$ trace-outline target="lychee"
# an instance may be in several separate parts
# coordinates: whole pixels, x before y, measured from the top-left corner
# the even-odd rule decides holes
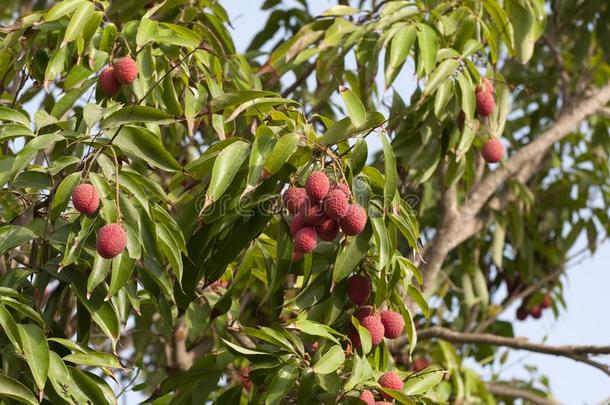
[[[518,308],[516,312],[516,318],[520,321],[524,321],[528,316],[529,315],[528,310],[524,307],[522,306]]]
[[[391,402],[385,401],[375,401],[374,405],[394,405]]]
[[[375,312],[375,310],[373,306],[359,306],[354,312],[354,317],[356,317],[360,323],[363,319],[368,316],[375,316],[380,317],[379,313]]]
[[[542,316],[542,306],[539,304],[530,309],[530,314],[533,318],[538,319]]]
[[[301,214],[299,214],[294,216],[290,224],[291,235],[292,233],[293,237],[298,231],[299,230],[307,225],[304,218]]]
[[[415,359],[414,359],[411,365],[411,369],[416,373],[417,373],[427,368],[430,364],[429,360],[424,357],[419,357]]]
[[[96,212],[99,206],[99,196],[97,191],[95,187],[90,184],[84,183],[75,187],[72,192],[71,196],[72,202],[76,210],[83,214],[90,215]]]
[[[339,226],[338,222],[334,219],[328,218],[317,227],[318,235],[322,240],[327,241],[333,241],[337,237],[339,230]]]
[[[116,79],[119,83],[128,85],[132,83],[137,77],[138,73],[138,69],[135,61],[127,56],[118,59],[114,61],[113,65],[114,71],[114,75]]]
[[[359,398],[362,401],[368,405],[375,405],[375,400],[372,392],[368,390],[363,390]]]
[[[313,202],[321,201],[325,198],[330,188],[330,184],[329,180],[327,176],[324,172],[320,171],[314,171],[308,176],[305,187],[308,196]]]
[[[351,197],[351,191],[348,185],[344,183],[335,183],[332,188],[333,190],[338,189],[344,192],[348,198]]]
[[[118,82],[114,75],[114,71],[113,67],[108,67],[103,70],[98,79],[100,87],[104,94],[111,97],[119,93],[122,84]]]
[[[368,330],[371,336],[372,345],[376,346],[383,340],[384,334],[384,327],[379,317],[373,316],[367,316],[362,320],[361,325]]]
[[[298,262],[302,260],[304,256],[303,252],[295,251],[294,250],[292,258],[292,262]]]
[[[310,225],[320,225],[326,218],[323,206],[319,204],[312,204],[303,209],[303,217],[305,222]]]
[[[344,233],[351,236],[361,233],[365,226],[367,221],[367,215],[365,209],[361,206],[357,204],[352,204],[346,216],[340,220],[340,226]]]
[[[490,79],[486,77],[485,76],[482,80],[482,87],[478,85],[477,84],[476,91],[485,91],[490,93],[492,94],[496,93],[493,85]]]
[[[347,288],[349,297],[352,302],[357,305],[361,305],[365,303],[369,297],[371,292],[371,283],[369,277],[364,275],[354,275],[349,278]]]
[[[550,308],[552,305],[552,298],[550,294],[551,293],[546,293],[544,296],[542,301],[541,304],[540,304],[543,309]]]
[[[495,107],[494,95],[490,92],[480,89],[476,93],[476,110],[478,115],[482,117],[488,117],[493,111]]]
[[[336,189],[329,192],[324,200],[325,212],[328,217],[335,219],[340,219],[346,216],[348,212],[349,208],[349,204],[348,197],[341,189]]]
[[[125,229],[119,224],[113,223],[102,226],[97,233],[96,246],[97,251],[100,256],[106,259],[110,259],[120,254],[125,249],[127,242],[127,235]]]
[[[246,391],[250,392],[253,384],[249,377],[249,368],[242,368],[240,373],[238,375],[243,387]]]
[[[313,251],[317,244],[317,235],[315,229],[311,227],[304,227],[297,232],[294,238],[294,245],[295,251],[303,253],[307,253]]]
[[[352,344],[354,348],[361,348],[361,342],[359,334],[357,330],[358,329],[351,327],[348,333],[348,337]]]
[[[481,152],[484,159],[487,163],[496,163],[500,161],[503,157],[504,153],[504,147],[502,143],[499,139],[495,138],[491,138],[484,144]]]
[[[404,385],[403,381],[397,373],[393,371],[386,371],[378,380],[378,382],[382,387],[400,391],[403,389]],[[393,399],[393,397],[387,393],[381,392],[382,396],[387,399]]]
[[[283,196],[284,205],[288,210],[292,214],[298,214],[303,208],[307,201],[307,194],[305,189],[300,187],[291,187],[286,190]]]
[[[402,334],[405,324],[404,320],[401,314],[397,312],[389,310],[385,310],[380,313],[381,321],[384,326],[385,333],[385,337],[389,339],[393,339],[397,338]]]

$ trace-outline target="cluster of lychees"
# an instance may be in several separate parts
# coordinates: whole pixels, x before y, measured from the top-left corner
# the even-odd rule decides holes
[[[123,84],[130,85],[137,77],[138,73],[138,69],[135,61],[127,56],[115,60],[113,64],[105,68],[99,76],[99,84],[103,92],[107,95],[112,97],[118,94]]]
[[[535,319],[540,319],[544,310],[552,306],[552,300],[551,295],[548,293],[544,295],[544,296],[541,302],[535,305],[528,309],[528,303],[529,299],[525,298],[522,302],[521,306],[516,310],[516,316],[518,320],[523,321],[530,315]]]
[[[106,259],[110,259],[120,254],[125,249],[127,242],[127,237],[126,232],[122,225],[115,223],[103,225],[99,230],[96,239],[96,249],[99,255]],[[72,202],[76,210],[85,215],[91,215],[98,211],[99,205],[99,195],[95,187],[90,184],[84,183],[75,187],[71,196]]]
[[[400,391],[404,388],[404,382],[396,372],[392,371],[386,371],[379,377],[378,382],[381,387],[395,390]],[[363,390],[359,398],[361,400],[368,405],[391,405],[391,403],[386,401],[376,401],[373,393],[369,390]],[[384,392],[380,392],[380,395],[384,398],[391,400],[394,398],[392,396]]]
[[[365,209],[356,203],[350,203],[351,193],[349,187],[343,183],[332,184],[326,174],[321,171],[314,171],[307,178],[305,188],[297,187],[289,187],[283,195],[284,206],[293,216],[290,226],[294,244],[294,250],[293,261],[300,261],[304,254],[313,251],[317,245],[318,238],[324,241],[334,241],[341,229],[345,235],[357,235],[362,232],[366,224],[367,216]]]

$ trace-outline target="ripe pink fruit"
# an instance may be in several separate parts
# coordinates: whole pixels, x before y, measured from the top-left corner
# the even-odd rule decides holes
[[[319,225],[323,223],[326,217],[323,206],[321,205],[313,204],[303,209],[303,213],[302,214],[305,222],[310,225]]]
[[[530,309],[530,315],[535,319],[539,319],[542,315],[542,306],[539,304]]]
[[[307,201],[307,194],[304,188],[296,187],[291,187],[286,190],[283,196],[284,205],[288,210],[292,214],[298,214],[303,208]]]
[[[114,61],[113,65],[114,71],[114,75],[116,79],[119,83],[128,85],[132,83],[137,77],[138,73],[138,69],[135,61],[127,56],[118,59]]]
[[[389,339],[394,339],[400,336],[402,333],[405,325],[404,320],[401,314],[394,311],[387,310],[380,313],[381,321],[384,326],[385,333],[385,337]]]
[[[327,216],[334,219],[340,219],[344,217],[348,214],[349,206],[348,196],[340,189],[336,189],[329,192],[326,197],[324,201],[325,211]]]
[[[484,145],[481,152],[484,159],[487,163],[495,163],[499,162],[502,158],[504,154],[504,147],[502,143],[499,139],[495,138],[490,138]]]
[[[348,198],[351,196],[351,191],[348,185],[344,183],[335,183],[333,187],[333,191],[334,190],[338,189],[344,192]]]
[[[330,183],[328,177],[324,172],[320,171],[314,171],[308,176],[305,187],[307,194],[312,201],[322,201],[325,197],[329,191],[330,187]]]
[[[375,400],[372,392],[368,390],[363,390],[359,398],[361,400],[367,404],[368,405],[375,405]]]
[[[304,218],[301,214],[299,214],[294,216],[290,224],[290,227],[291,233],[294,237],[298,231],[299,230],[307,225]]]
[[[396,372],[392,371],[386,371],[378,380],[378,382],[382,387],[392,389],[399,391],[403,390],[404,384],[402,380]],[[389,394],[382,392],[381,393],[382,396],[387,399],[394,399]]]
[[[486,77],[484,77],[482,81],[483,81],[482,90],[490,93],[493,94],[495,93],[495,90],[492,83],[490,79]],[[481,86],[478,86],[477,84],[476,91],[481,91]]]
[[[113,223],[102,226],[97,233],[96,248],[99,255],[106,259],[110,259],[120,254],[125,249],[127,242],[127,235],[125,229],[119,224]]]
[[[348,281],[348,286],[347,288],[349,297],[352,302],[357,305],[361,305],[365,303],[369,297],[371,292],[371,283],[369,277],[364,275],[355,275],[350,277]]]
[[[361,206],[357,204],[352,204],[346,216],[340,220],[340,224],[341,228],[345,234],[350,236],[357,235],[362,232],[366,224],[367,220],[367,215],[365,209]]]
[[[90,184],[84,183],[75,187],[72,192],[71,196],[72,202],[76,210],[83,214],[90,215],[96,212],[99,206],[99,196],[97,191],[95,187]]]
[[[328,218],[317,227],[318,234],[320,238],[325,241],[333,241],[337,237],[339,230],[339,225],[337,221],[333,219]]]
[[[380,317],[379,313],[376,313],[374,307],[372,306],[359,306],[354,312],[354,317],[356,317],[360,323],[363,319],[368,316],[373,316]]]
[[[348,333],[348,337],[352,344],[354,348],[361,348],[361,342],[358,331],[356,329],[352,327],[349,331]]]
[[[430,363],[427,359],[423,357],[420,357],[415,359],[412,363],[411,368],[413,371],[417,373],[427,368],[430,364]]]
[[[495,107],[495,103],[493,93],[484,90],[480,90],[476,92],[476,106],[477,114],[482,117],[488,117],[493,111]]]
[[[384,334],[384,327],[379,318],[375,316],[369,316],[362,319],[361,325],[368,330],[371,336],[372,345],[376,346],[383,340]]]
[[[99,85],[104,94],[111,97],[119,93],[121,88],[121,84],[117,80],[114,75],[114,71],[113,67],[108,67],[103,70],[98,79]]]
[[[394,405],[391,402],[385,401],[375,401],[374,405]]]
[[[550,293],[546,293],[540,305],[544,309],[551,307],[553,302]]]
[[[294,247],[295,251],[303,253],[307,253],[313,251],[317,244],[317,235],[315,229],[311,227],[304,227],[297,232],[294,238]]]

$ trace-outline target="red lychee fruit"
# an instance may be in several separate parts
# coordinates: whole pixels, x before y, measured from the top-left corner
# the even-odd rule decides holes
[[[98,79],[99,85],[104,94],[108,96],[112,97],[119,93],[122,84],[118,82],[114,75],[114,70],[112,67],[108,67],[103,70]]]
[[[490,116],[494,109],[495,105],[494,97],[493,93],[481,89],[476,92],[476,108],[477,114],[481,117],[486,117]]]
[[[346,216],[340,220],[340,226],[344,233],[350,236],[357,235],[362,232],[366,224],[367,220],[367,215],[365,209],[361,206],[357,204],[352,204]]]
[[[354,275],[349,278],[347,288],[349,297],[352,302],[357,305],[361,305],[365,303],[369,297],[371,292],[371,283],[369,277],[364,275]]]
[[[114,75],[116,79],[119,83],[129,85],[137,78],[138,72],[137,64],[134,60],[127,56],[118,59],[114,61],[113,65],[114,71]]]
[[[361,342],[359,334],[357,330],[358,329],[351,327],[348,333],[348,337],[352,344],[354,348],[359,349],[357,348],[361,348]]]
[[[528,316],[529,315],[528,310],[524,307],[522,306],[518,308],[516,312],[516,318],[520,321],[524,321]]]
[[[249,368],[242,368],[240,373],[238,375],[243,387],[246,391],[250,392],[253,384],[249,377]]]
[[[403,381],[396,372],[392,371],[386,371],[378,380],[378,382],[382,387],[400,391],[403,389],[404,385]],[[382,396],[387,399],[393,399],[393,397],[387,393],[381,392]]]
[[[335,183],[332,189],[334,190],[338,189],[344,192],[348,198],[351,197],[351,191],[348,185],[344,183]]]
[[[476,90],[477,91],[484,91],[488,92],[492,94],[495,94],[495,90],[493,85],[490,79],[486,77],[485,76],[482,80],[482,86],[477,85]]]
[[[362,319],[361,325],[368,330],[371,336],[372,345],[376,346],[383,340],[384,334],[384,327],[379,317],[373,316],[369,316]]]
[[[304,188],[296,187],[291,187],[286,190],[283,196],[284,205],[288,210],[292,214],[298,214],[303,208],[307,201],[307,194]]]
[[[290,224],[290,227],[291,233],[294,237],[298,231],[299,230],[307,225],[304,218],[301,214],[299,214],[294,216]]]
[[[323,206],[317,204],[313,204],[303,209],[303,217],[306,223],[310,225],[319,225],[325,221],[326,217]]]
[[[325,212],[328,217],[339,220],[347,215],[349,208],[349,204],[348,197],[341,189],[336,189],[329,192],[324,200]]]
[[[337,237],[339,230],[339,225],[337,221],[333,219],[328,218],[317,227],[318,234],[320,238],[325,241],[333,241]]]
[[[97,191],[95,187],[90,184],[84,183],[75,187],[72,192],[71,196],[72,202],[76,210],[83,214],[90,215],[96,212],[99,206],[99,196]]]
[[[538,319],[542,316],[542,306],[539,304],[530,309],[530,314],[533,318]]]
[[[540,305],[544,309],[550,308],[552,305],[552,298],[550,294],[551,293],[546,293],[543,298]]]
[[[379,313],[375,312],[375,310],[373,306],[359,306],[354,312],[354,317],[356,317],[360,323],[363,319],[368,316],[375,316],[380,317]]]
[[[324,172],[320,171],[314,171],[308,176],[305,187],[308,196],[313,202],[321,201],[325,198],[328,193],[330,188],[330,184],[329,180],[327,176]]]
[[[307,253],[313,251],[317,244],[317,234],[314,228],[310,227],[304,227],[297,232],[294,238],[294,245],[295,251],[303,253]]]
[[[113,223],[102,226],[97,233],[96,246],[96,250],[100,256],[106,259],[110,259],[117,256],[125,249],[127,242],[127,235],[125,229],[119,224]]]
[[[389,339],[394,339],[399,337],[402,333],[405,325],[404,320],[401,314],[397,312],[389,310],[385,310],[380,313],[381,321],[384,326],[385,333],[385,337]]]
[[[504,154],[504,147],[502,143],[499,139],[495,138],[490,138],[484,145],[481,152],[484,159],[487,163],[497,163],[503,158]]]
[[[458,128],[462,131],[463,131],[466,117],[464,111],[460,111],[457,117],[457,122]]]
[[[305,255],[301,252],[295,251],[294,250],[292,258],[292,262],[298,262],[302,260],[304,256]]]
[[[359,398],[361,400],[367,404],[368,405],[375,405],[375,400],[372,392],[368,390],[363,390]]]
[[[391,402],[385,401],[375,401],[374,405],[394,405]]]
[[[417,373],[427,368],[430,364],[429,360],[423,357],[419,357],[415,359],[414,359],[411,365],[411,369],[416,373]]]

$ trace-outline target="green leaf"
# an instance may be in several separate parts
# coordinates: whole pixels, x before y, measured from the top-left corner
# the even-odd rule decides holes
[[[327,130],[327,132],[322,136],[318,138],[318,143],[322,146],[327,146],[337,144],[351,138],[355,135],[367,131],[369,131],[379,126],[385,122],[385,117],[379,112],[374,111],[368,113],[366,120],[361,126],[356,127],[352,124],[351,119],[347,117],[337,122]]]
[[[387,209],[391,204],[397,191],[397,176],[398,178],[396,160],[392,146],[387,138],[386,133],[382,131],[380,135],[382,146],[383,147],[385,180],[384,185],[384,208]]]
[[[17,123],[22,125],[27,128],[30,128],[31,124],[29,120],[25,115],[18,111],[5,107],[0,107],[0,121],[4,121]]]
[[[52,220],[56,219],[59,215],[66,207],[71,197],[71,194],[74,188],[79,184],[81,177],[81,172],[75,172],[65,177],[61,182],[57,188],[55,195],[52,201],[51,206],[50,216]]]
[[[48,64],[45,72],[44,85],[45,91],[49,92],[49,84],[57,78],[60,77],[64,70],[64,67],[68,54],[69,47],[61,47],[54,52]]]
[[[171,115],[156,108],[145,106],[128,106],[112,114],[108,117],[102,120],[101,124],[103,128],[109,128],[132,123],[144,123],[148,122],[161,123],[167,123],[172,121],[172,117]]]
[[[533,54],[536,40],[536,22],[529,4],[527,8],[522,5],[520,1],[514,0],[507,0],[506,6],[509,17],[514,30],[514,37],[515,55],[521,63],[525,63],[530,59]],[[526,4],[528,2],[522,2]]]
[[[206,195],[206,204],[208,204],[208,199],[212,202],[217,201],[225,192],[233,180],[244,161],[249,157],[250,146],[247,142],[239,141],[229,145],[219,153],[214,163],[210,183]]]
[[[88,278],[87,285],[87,296],[89,297],[92,292],[100,283],[104,281],[110,268],[111,260],[107,260],[103,258],[98,254],[96,254],[91,272]]]
[[[344,5],[334,5],[336,6],[331,7],[323,12],[320,16],[346,16],[356,14],[356,13],[360,12],[360,10],[356,8]]]
[[[339,344],[338,339],[331,334],[332,328],[327,326],[310,320],[304,319],[300,319],[295,322],[296,328],[302,332],[309,335],[322,337],[332,341]]]
[[[363,232],[356,236],[351,236],[346,238],[345,245],[341,247],[336,259],[333,274],[333,280],[336,284],[347,277],[366,255],[372,234],[372,227],[368,225],[364,228]]]
[[[258,182],[262,174],[263,165],[266,160],[275,146],[276,140],[272,132],[268,127],[263,125],[258,127],[255,134],[255,138],[249,160],[248,185],[253,186]],[[276,166],[275,162],[271,165]],[[297,140],[297,146],[298,144],[298,138]]]
[[[28,388],[19,382],[0,373],[0,397],[4,397],[13,399],[20,402],[31,405],[38,405],[39,403],[36,398]]]
[[[437,367],[431,366],[414,375],[410,376],[405,383],[402,392],[408,395],[417,395],[426,393],[440,383],[443,379],[445,372]]]
[[[7,225],[0,227],[0,254],[4,254],[8,250],[16,247],[23,243],[36,238],[36,235],[29,229],[25,227],[14,225]]]
[[[64,361],[73,363],[75,364],[93,366],[97,367],[116,368],[123,368],[123,367],[118,358],[108,353],[99,352],[95,352],[91,352],[83,353],[76,353],[68,355],[62,358]]]
[[[65,47],[67,43],[73,41],[77,36],[83,32],[85,26],[91,17],[95,9],[93,3],[86,1],[78,6],[78,7],[72,16],[68,25],[66,29],[63,41],[61,46]]]
[[[158,22],[147,18],[140,19],[140,24],[137,31],[136,40],[137,49],[139,50],[156,37]]]
[[[85,0],[65,0],[56,4],[52,7],[48,11],[45,16],[45,20],[48,22],[56,20],[70,13],[85,2]]]
[[[459,65],[459,61],[455,59],[449,58],[451,59],[446,59],[442,62],[439,65],[432,73],[424,90],[424,95],[432,95],[439,85],[446,83],[448,78],[455,72]]]
[[[359,322],[356,318],[352,316],[351,321],[354,326],[358,332],[361,344],[362,353],[365,355],[371,351],[372,347],[372,339],[370,334],[368,330],[362,326],[361,326]]]
[[[358,96],[350,89],[343,87],[340,88],[340,93],[347,110],[348,115],[354,127],[359,127],[363,125],[366,119],[366,110],[364,106]]]
[[[415,405],[415,402],[402,392],[400,391],[381,387],[381,391],[389,395],[400,403],[406,405]]]
[[[19,332],[18,326],[11,314],[4,305],[0,305],[0,324],[4,332],[14,346],[16,351],[22,350],[21,340]]]
[[[236,105],[242,104],[246,102],[257,98],[266,97],[278,97],[277,93],[266,91],[237,91],[239,92],[227,93],[223,94],[220,96],[213,99],[210,104],[210,108],[212,112],[216,113],[224,110],[229,107]]]
[[[128,252],[124,252],[112,260],[112,266],[111,279],[107,295],[107,297],[111,297],[117,294],[120,289],[127,283],[135,267],[135,260],[129,257]]]
[[[51,351],[50,354],[50,358],[49,379],[53,387],[57,393],[60,396],[69,403],[86,403],[89,399],[76,385],[68,369],[60,357],[55,352]]]
[[[417,31],[415,26],[411,24],[405,24],[393,35],[390,45],[390,52],[389,63],[385,72],[385,85],[387,89],[390,86],[399,72],[407,57],[415,41]]]
[[[163,145],[157,136],[152,132],[144,128],[131,126],[124,126],[114,141],[114,145],[118,146],[123,152],[133,157],[141,159],[152,166],[168,171],[175,171],[181,168],[174,158]]]
[[[412,285],[408,285],[408,294],[418,305],[422,311],[425,317],[428,318],[430,317],[430,312],[429,307],[425,299],[422,294],[417,288]]]
[[[49,349],[47,341],[41,329],[37,326],[33,324],[19,324],[18,328],[24,354],[37,386],[39,390],[43,390],[47,379],[49,367]]]
[[[418,26],[417,36],[419,49],[425,73],[429,74],[433,71],[436,64],[436,59],[438,50],[437,35],[433,28],[424,23],[419,23]]]
[[[317,374],[322,374],[322,375],[331,373],[338,369],[345,361],[345,353],[343,348],[339,345],[333,345],[327,352],[323,354],[321,358],[315,363],[313,367],[313,371]]]
[[[265,405],[270,405],[281,404],[286,394],[293,386],[297,377],[297,368],[293,363],[289,363],[282,367],[271,382],[268,388],[265,399]]]
[[[268,175],[272,175],[278,172],[296,151],[298,147],[300,136],[296,133],[289,133],[279,138],[271,152],[265,161],[264,168]]]

